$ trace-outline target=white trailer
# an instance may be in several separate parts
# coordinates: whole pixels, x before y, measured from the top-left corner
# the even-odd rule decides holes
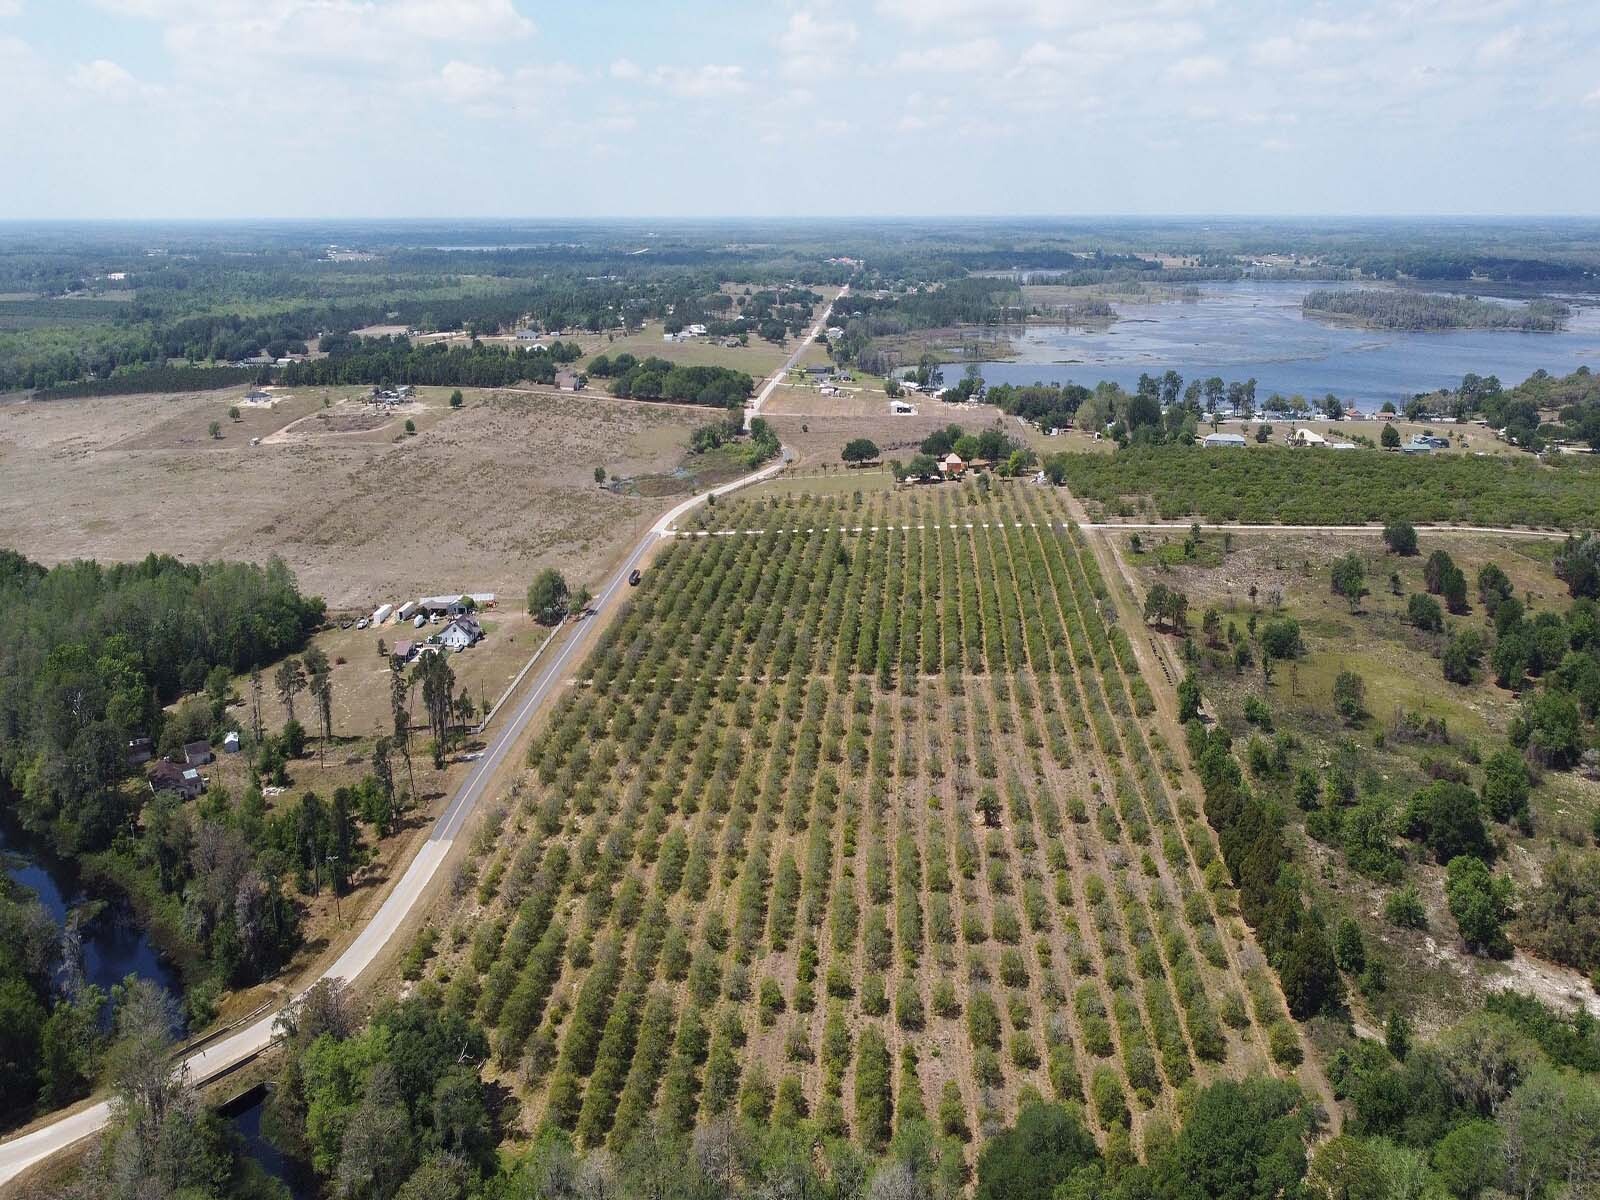
[[[384,623],[394,611],[394,605],[386,603],[377,608],[372,615],[370,623],[374,626],[378,626]]]

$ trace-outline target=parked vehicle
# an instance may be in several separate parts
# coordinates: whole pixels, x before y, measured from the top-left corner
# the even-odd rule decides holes
[[[636,586],[641,582],[642,574],[639,569],[634,569],[630,574],[628,580],[630,586]]]

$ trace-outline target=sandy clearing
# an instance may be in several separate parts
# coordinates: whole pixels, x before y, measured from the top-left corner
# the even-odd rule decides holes
[[[668,472],[679,460],[690,429],[705,419],[704,410],[636,405],[603,397],[473,392],[459,413],[447,407],[448,389],[423,389],[422,403],[431,410],[416,436],[395,440],[383,432],[293,437],[286,444],[249,446],[250,436],[264,436],[321,406],[321,391],[271,409],[243,411],[242,429],[225,418],[243,391],[0,405],[0,542],[47,563],[82,557],[129,561],[156,550],[190,559],[284,557],[306,587],[339,608],[458,587],[517,595],[540,565],[559,565],[573,582],[591,581],[619,547],[647,527],[660,502],[596,489],[592,473],[597,465],[616,475]],[[212,419],[225,425],[219,442],[204,432]]]

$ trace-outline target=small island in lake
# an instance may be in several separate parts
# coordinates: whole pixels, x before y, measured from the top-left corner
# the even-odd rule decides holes
[[[1557,332],[1565,328],[1571,309],[1564,303],[1552,300],[1536,300],[1523,305],[1500,304],[1468,296],[1452,296],[1392,289],[1320,289],[1309,292],[1301,303],[1304,315],[1356,324],[1369,328],[1426,331],[1464,329],[1503,329],[1527,332]]]

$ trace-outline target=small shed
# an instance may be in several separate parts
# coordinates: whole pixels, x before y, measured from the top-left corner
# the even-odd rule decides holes
[[[240,749],[240,733],[236,730],[230,730],[225,734],[222,744],[224,752],[229,753],[238,753]]]
[[[196,766],[209,764],[215,760],[215,755],[209,742],[203,740],[184,745],[183,751],[184,761],[191,766]]]
[[[153,756],[153,748],[151,739],[146,736],[139,736],[129,740],[126,747],[126,762],[129,767],[139,766],[150,761]]]
[[[959,477],[965,469],[966,465],[964,461],[959,455],[952,451],[945,456],[940,462],[940,470],[952,477]]]

